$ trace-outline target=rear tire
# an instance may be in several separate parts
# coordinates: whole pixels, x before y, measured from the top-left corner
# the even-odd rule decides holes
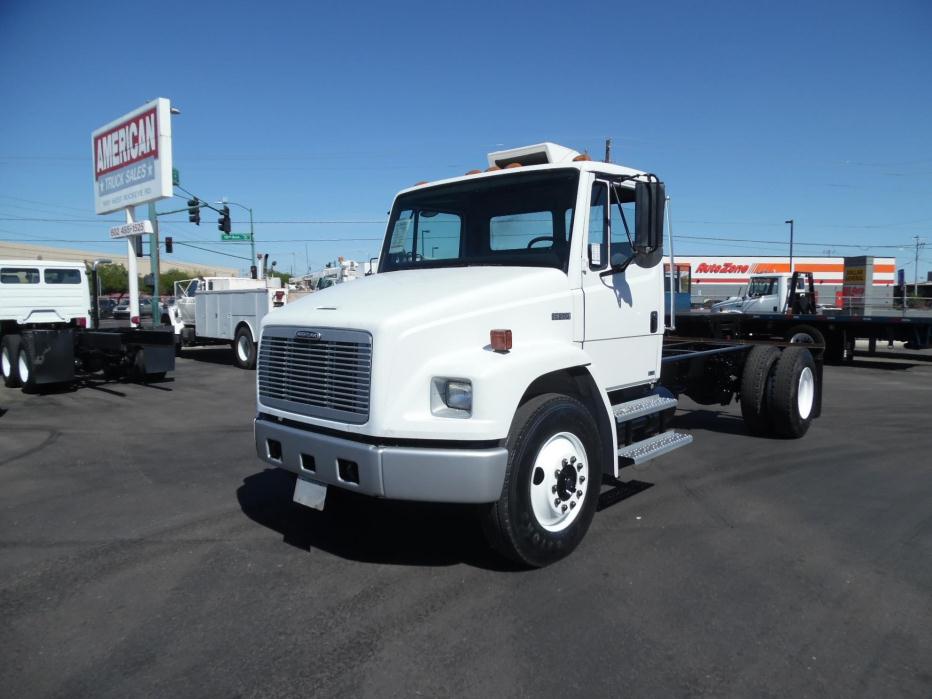
[[[246,369],[254,369],[256,365],[257,348],[252,336],[252,334],[247,326],[243,325],[237,329],[232,345],[234,362],[239,368]]]
[[[517,411],[508,439],[508,462],[501,497],[484,511],[483,527],[490,544],[503,555],[525,566],[543,567],[565,557],[575,549],[589,528],[597,506],[602,472],[599,433],[593,417],[583,404],[569,396],[551,393],[532,398]]]
[[[818,389],[815,362],[809,350],[801,347],[788,347],[780,355],[774,372],[773,389],[771,400],[771,419],[774,432],[780,436],[790,438],[800,438],[808,431],[813,416]]]
[[[21,339],[19,335],[13,334],[8,335],[4,335],[0,344],[0,371],[2,371],[3,382],[6,387],[15,388],[21,386],[21,381],[18,370],[18,355],[21,343]]]
[[[755,436],[772,436],[773,432],[770,408],[771,381],[773,374],[773,369],[781,354],[777,347],[766,345],[757,345],[750,350],[742,372],[740,401],[742,415],[748,432]]]
[[[786,336],[786,341],[795,344],[816,344],[825,345],[825,337],[818,329],[809,325],[800,325],[790,329]]]
[[[37,390],[37,385],[35,377],[35,362],[27,343],[21,343],[17,355],[17,371],[23,392],[28,393],[35,393]]]

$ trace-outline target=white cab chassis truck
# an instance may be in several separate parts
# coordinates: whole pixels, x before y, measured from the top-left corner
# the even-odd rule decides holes
[[[297,474],[294,501],[323,508],[328,489],[344,489],[376,497],[479,505],[489,542],[505,555],[528,566],[544,566],[570,553],[585,535],[595,512],[603,482],[615,483],[621,468],[646,462],[690,443],[692,436],[669,428],[681,392],[701,402],[727,404],[738,396],[748,429],[754,434],[801,437],[821,410],[821,366],[818,351],[786,343],[746,344],[665,336],[662,247],[665,189],[655,175],[591,159],[567,148],[547,143],[489,154],[489,170],[405,189],[394,199],[377,274],[309,296],[265,318],[259,347],[255,444],[260,459]]]
[[[231,344],[235,366],[245,369],[254,369],[256,364],[257,342],[261,321],[268,312],[286,304],[288,292],[277,277],[261,279],[226,277],[206,277],[175,282],[175,302],[168,310],[168,321],[175,330],[177,351],[183,347],[214,344]]]
[[[97,323],[92,311],[98,307],[96,296],[92,301],[84,262],[44,260],[0,260],[0,370],[5,387],[22,387],[24,391],[33,392],[46,385],[67,383],[96,372],[102,372],[109,377],[125,376],[142,381],[159,380],[175,367],[171,332],[122,328],[92,329]],[[92,274],[92,285],[96,289],[96,270]]]

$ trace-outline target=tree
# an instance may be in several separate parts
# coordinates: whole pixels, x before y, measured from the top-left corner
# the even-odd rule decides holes
[[[98,266],[98,274],[100,281],[100,289],[102,294],[121,293],[126,293],[128,289],[128,273],[124,265],[120,264],[108,264]]]

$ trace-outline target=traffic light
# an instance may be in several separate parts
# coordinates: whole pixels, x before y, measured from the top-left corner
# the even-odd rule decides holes
[[[196,225],[200,225],[200,202],[198,198],[192,198],[187,201],[188,206],[189,222],[193,223]]]
[[[231,232],[232,228],[229,207],[225,205],[222,210],[221,215],[218,219],[218,230],[228,234]]]
[[[167,255],[173,252],[173,240],[172,236],[166,236],[165,241],[165,249]]]

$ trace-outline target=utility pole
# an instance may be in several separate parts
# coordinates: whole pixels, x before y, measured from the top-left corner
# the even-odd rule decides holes
[[[793,259],[793,249],[794,227],[794,221],[795,220],[791,219],[784,222],[790,225],[790,236],[789,259],[789,269],[791,276],[794,270]]]
[[[919,269],[918,264],[919,260],[920,240],[919,235],[914,235],[915,243],[915,257],[914,262],[915,266],[914,273],[914,297],[918,298],[918,287]]]
[[[612,163],[612,138],[607,138],[605,142],[605,163]]]
[[[150,264],[153,281],[153,294],[150,300],[150,309],[152,314],[151,323],[153,327],[158,327],[161,321],[160,294],[159,223],[154,201],[150,201],[148,205],[148,215],[153,227],[153,231],[150,237]]]

